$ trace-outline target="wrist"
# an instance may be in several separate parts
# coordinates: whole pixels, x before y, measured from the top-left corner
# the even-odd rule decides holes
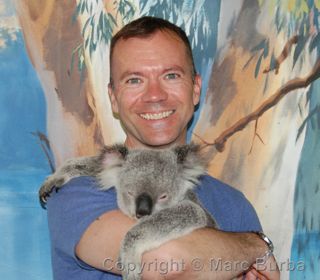
[[[257,258],[257,262],[262,263],[266,263],[266,262],[270,256],[273,256],[274,246],[270,238],[269,238],[261,231],[257,232],[254,232],[264,243],[266,247],[264,252],[261,256]]]

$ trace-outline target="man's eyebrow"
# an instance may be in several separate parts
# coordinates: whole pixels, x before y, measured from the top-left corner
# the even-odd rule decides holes
[[[130,76],[142,76],[144,75],[140,72],[134,71],[126,71],[120,76],[120,80],[122,80],[127,77]]]
[[[129,76],[143,76],[145,75],[141,72],[137,71],[132,71],[128,70],[124,72],[123,72],[120,77],[120,80],[122,80]],[[181,66],[177,65],[172,65],[174,66],[170,66],[163,69],[162,73],[166,73],[172,71],[178,71],[182,73],[183,74],[185,74],[185,70]]]
[[[184,74],[185,74],[185,71],[181,66],[177,65],[173,65],[175,66],[171,66],[169,67],[164,69],[163,72],[164,73],[172,71],[178,71]]]

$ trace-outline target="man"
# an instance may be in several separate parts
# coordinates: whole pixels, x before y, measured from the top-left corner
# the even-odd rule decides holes
[[[140,148],[145,147],[158,149],[186,143],[187,126],[200,99],[201,79],[195,70],[190,46],[184,31],[165,20],[148,17],[144,17],[129,24],[119,31],[112,39],[110,54],[110,67],[111,75],[109,89],[109,94],[114,114],[120,118],[126,133],[125,145],[129,148]],[[188,235],[169,242],[143,255],[143,263],[148,264],[142,272],[143,279],[230,279],[239,275],[246,270],[248,279],[260,275],[262,279],[278,279],[279,275],[274,258],[269,256],[268,245],[256,234],[249,231],[260,231],[261,227],[254,210],[241,193],[209,176],[203,176],[197,194],[203,204],[213,215],[222,230],[206,229],[197,230]],[[117,209],[115,189],[105,192],[97,191],[95,178],[81,177],[72,180],[58,193],[52,195],[48,202],[48,216],[52,247],[52,258],[54,279],[120,279],[121,267],[117,262],[120,244],[127,231],[134,225],[135,221],[126,216]],[[258,271],[260,264],[255,261],[260,257],[264,257],[263,271]],[[164,272],[159,268],[161,264],[171,264],[171,268]]]

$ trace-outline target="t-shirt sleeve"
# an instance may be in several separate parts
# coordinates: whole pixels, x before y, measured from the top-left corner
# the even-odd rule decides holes
[[[58,255],[64,258],[72,258],[77,264],[86,269],[93,269],[75,256],[75,248],[84,232],[92,222],[104,213],[112,210],[117,209],[116,194],[114,187],[106,191],[102,191],[97,187],[97,183],[93,177],[79,177],[71,180],[60,189],[57,193],[54,190],[53,192],[48,200],[47,207],[48,221],[50,234],[52,255],[52,261],[54,266],[54,256]]]
[[[201,185],[196,190],[198,197],[203,205],[215,219],[221,230],[233,232],[239,232],[260,231],[262,228],[255,210],[251,204],[241,192],[226,184],[210,176],[203,176],[201,179]]]
[[[259,219],[255,210],[251,203],[247,200],[247,199],[243,194],[243,200],[241,212],[240,224],[240,228],[244,231],[249,231],[247,232],[254,231],[261,231],[262,229]]]

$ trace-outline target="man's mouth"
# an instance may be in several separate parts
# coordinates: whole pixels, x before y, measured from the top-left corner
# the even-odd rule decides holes
[[[150,120],[158,120],[163,119],[168,117],[175,112],[173,111],[175,110],[169,110],[171,111],[166,111],[158,113],[151,113],[139,114],[143,119]]]

